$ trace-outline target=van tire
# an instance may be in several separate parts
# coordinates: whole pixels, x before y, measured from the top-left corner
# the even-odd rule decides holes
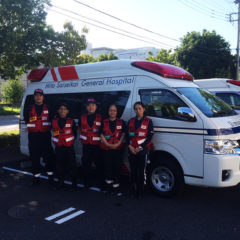
[[[154,160],[150,166],[149,170],[148,179],[149,184],[154,193],[155,193],[160,196],[165,197],[171,197],[176,195],[180,193],[183,188],[184,184],[184,180],[181,167],[173,160],[170,158],[171,159],[166,159]]]

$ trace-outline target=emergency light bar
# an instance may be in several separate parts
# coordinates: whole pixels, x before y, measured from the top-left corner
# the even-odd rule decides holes
[[[178,67],[172,65],[160,63],[143,61],[137,61],[132,63],[131,62],[132,66],[139,68],[143,70],[157,74],[166,78],[171,78],[184,80],[193,81],[193,76],[188,72]]]
[[[48,68],[40,68],[42,69],[38,69],[32,70],[28,76],[28,80],[32,82],[34,82],[41,81],[46,74],[48,70]]]
[[[240,81],[236,80],[227,80],[227,82],[235,85],[240,86]]]

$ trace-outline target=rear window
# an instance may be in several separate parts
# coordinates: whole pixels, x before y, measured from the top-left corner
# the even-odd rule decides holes
[[[68,103],[70,110],[70,116],[75,119],[79,118],[81,114],[86,112],[85,102],[87,98],[92,97],[96,99],[99,104],[97,112],[101,114],[105,117],[107,117],[108,107],[112,104],[116,104],[118,107],[118,117],[122,116],[124,110],[130,95],[130,91],[111,91],[107,92],[103,92],[85,93],[77,93],[55,94],[44,94],[44,101],[56,115],[57,109],[60,103]],[[28,95],[25,102],[24,109],[30,105],[32,105],[34,101],[33,99],[33,95]]]

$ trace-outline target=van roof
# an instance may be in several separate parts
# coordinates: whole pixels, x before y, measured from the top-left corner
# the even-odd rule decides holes
[[[55,82],[59,81],[92,79],[97,78],[116,77],[124,75],[124,76],[137,75],[147,75],[156,74],[162,76],[161,81],[167,85],[170,79],[176,79],[185,81],[193,81],[192,75],[186,71],[178,67],[172,65],[154,62],[145,61],[129,60],[114,60],[108,61],[94,63],[82,64],[72,66],[68,66],[56,67],[48,69],[37,69],[30,72],[28,79],[32,82],[38,81],[45,82]]]

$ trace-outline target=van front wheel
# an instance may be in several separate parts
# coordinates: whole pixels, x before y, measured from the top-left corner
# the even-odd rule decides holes
[[[161,196],[169,197],[172,196],[176,195],[182,188],[184,183],[182,173],[180,167],[174,162],[170,160],[162,160],[160,161],[156,161],[150,168],[149,177],[149,181],[150,185],[154,192]]]

